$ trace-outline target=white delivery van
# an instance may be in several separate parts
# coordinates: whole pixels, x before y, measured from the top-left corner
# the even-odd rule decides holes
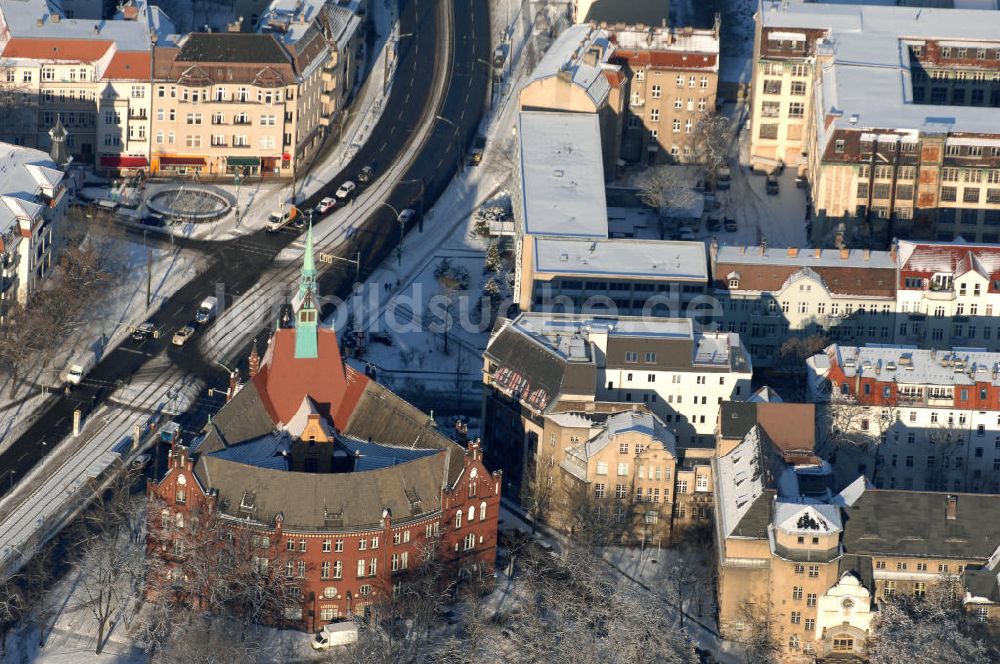
[[[75,385],[79,385],[83,379],[96,364],[96,357],[94,351],[86,351],[72,360],[62,374],[62,379],[66,384]]]
[[[199,324],[203,324],[209,321],[216,315],[218,302],[217,297],[211,296],[203,300],[196,314],[195,319]]]
[[[346,621],[333,623],[324,626],[323,630],[317,633],[311,644],[313,649],[318,650],[328,649],[332,647],[351,644],[357,642],[358,638],[358,629],[356,623],[350,620]]]
[[[286,226],[294,221],[298,214],[298,209],[294,206],[271,213],[266,223],[265,228],[267,232],[275,232]]]

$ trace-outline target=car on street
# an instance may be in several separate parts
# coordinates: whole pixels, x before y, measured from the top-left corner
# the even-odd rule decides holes
[[[736,232],[738,228],[736,220],[731,218],[726,218],[724,221],[724,227],[727,232]]]
[[[357,178],[359,183],[363,185],[366,185],[372,182],[375,178],[375,169],[373,165],[367,165],[361,169]]]
[[[147,321],[134,328],[131,335],[133,340],[140,343],[145,341],[150,338],[154,337],[155,331],[155,326],[151,321]]]
[[[189,324],[182,327],[173,335],[171,343],[175,346],[184,346],[189,339],[195,334],[195,326]]]
[[[139,223],[144,226],[159,228],[164,228],[167,224],[165,218],[159,215],[153,214],[149,214],[139,219]]]
[[[139,455],[132,460],[132,464],[133,468],[140,469],[144,468],[152,461],[152,455],[143,453]]]
[[[325,197],[315,206],[315,214],[318,216],[323,216],[336,207],[336,199],[331,197]]]
[[[353,194],[357,187],[357,185],[352,181],[348,180],[339,187],[335,193],[335,198],[342,200],[346,200]]]
[[[410,208],[406,208],[401,211],[398,218],[398,222],[404,226],[412,222],[416,216],[416,211]]]
[[[766,193],[769,195],[779,195],[779,185],[777,176],[773,174],[767,176],[766,185]]]
[[[477,166],[481,163],[486,144],[486,138],[481,136],[477,136],[470,151],[469,164],[473,166]]]

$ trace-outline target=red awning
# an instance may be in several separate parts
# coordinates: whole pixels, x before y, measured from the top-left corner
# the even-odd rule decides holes
[[[201,166],[205,165],[205,158],[201,157],[160,157],[159,161],[161,166],[174,165],[199,165]]]
[[[111,156],[101,156],[100,159],[101,166],[107,168],[146,168],[148,163],[145,157]]]

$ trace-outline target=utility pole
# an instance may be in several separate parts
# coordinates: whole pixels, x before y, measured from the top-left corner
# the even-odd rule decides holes
[[[150,247],[146,247],[147,253],[147,272],[146,295],[146,307],[149,308],[151,304],[151,293],[152,271],[152,250]],[[146,232],[144,229],[143,235],[144,247],[146,244]]]

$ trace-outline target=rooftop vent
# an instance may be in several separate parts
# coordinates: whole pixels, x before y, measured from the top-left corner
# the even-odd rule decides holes
[[[857,125],[857,124],[859,120],[859,116],[856,114],[851,114],[849,117],[849,121],[851,125]]]

